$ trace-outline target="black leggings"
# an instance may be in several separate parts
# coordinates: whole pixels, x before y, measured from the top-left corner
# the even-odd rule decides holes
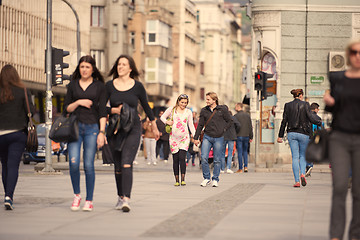
[[[186,172],[186,161],[185,163],[186,155],[187,151],[180,149],[177,153],[173,154],[173,171],[175,176],[178,175],[179,175],[179,164],[180,166],[181,174],[185,174]]]
[[[140,120],[137,124],[136,122],[135,125],[129,133],[125,141],[122,152],[116,151],[114,153],[114,164],[115,176],[117,191],[118,196],[122,196],[130,198],[133,180],[133,170],[132,165],[137,153],[138,148],[140,143],[141,131]],[[124,167],[127,163],[131,167]]]

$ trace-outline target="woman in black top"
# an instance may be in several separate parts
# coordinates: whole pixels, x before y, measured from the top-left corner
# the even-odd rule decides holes
[[[123,104],[127,104],[132,111],[137,112],[138,100],[149,118],[152,122],[152,129],[155,135],[156,140],[159,139],[159,134],[153,113],[148,103],[146,92],[142,83],[138,80],[139,74],[134,61],[133,58],[127,55],[120,55],[115,62],[109,74],[114,79],[106,83],[107,98],[110,102],[110,108],[108,108],[108,113],[112,115],[116,114],[121,115]],[[114,151],[115,171],[115,176],[117,188],[118,200],[115,208],[126,212],[130,211],[129,201],[131,192],[133,178],[132,175],[132,165],[135,158],[140,141],[141,133],[142,132],[140,120],[136,112],[131,119],[133,126],[126,134],[124,142],[121,151],[115,150],[114,147],[114,143],[110,138],[110,145]]]
[[[27,109],[24,90],[24,86],[15,68],[10,65],[5,65],[2,69],[0,75],[0,117],[1,121],[0,132],[0,156],[2,167],[2,179],[5,195],[4,205],[7,210],[13,210],[13,196],[18,177],[18,170],[22,155],[24,151],[27,138],[26,129],[28,120],[27,113]],[[32,113],[34,113],[34,107],[31,100],[29,91],[27,91],[28,99],[30,107]]]
[[[94,59],[88,55],[80,58],[79,63],[72,76],[72,80],[69,84],[64,103],[64,109],[69,113],[76,114],[79,125],[79,140],[68,143],[70,173],[73,189],[75,196],[70,210],[76,211],[80,209],[80,172],[79,168],[80,164],[80,149],[83,142],[83,156],[84,168],[86,179],[86,189],[87,195],[83,211],[93,211],[93,195],[95,180],[94,160],[97,149],[102,147],[105,141],[106,109],[106,94],[104,80],[100,73],[96,67]]]
[[[344,234],[346,219],[346,198],[348,190],[348,182],[349,170],[352,169],[352,218],[349,230],[349,240],[360,239],[360,93],[360,40],[349,43],[346,49],[347,63],[350,69],[340,72],[334,72],[330,73],[330,82],[331,92],[324,95],[324,100],[327,106],[326,110],[331,111],[333,116],[332,127],[332,133],[329,140],[329,158],[331,163],[333,180],[333,187],[331,213],[330,234],[331,240],[342,239]]]

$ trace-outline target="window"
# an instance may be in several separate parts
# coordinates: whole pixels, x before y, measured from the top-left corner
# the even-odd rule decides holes
[[[96,27],[103,27],[104,25],[104,7],[102,6],[91,6],[91,26]]]
[[[105,66],[105,57],[104,50],[90,50],[90,55],[95,59],[97,68],[101,71],[103,72],[106,71]]]
[[[204,88],[200,88],[200,98],[201,100],[205,100],[205,89]]]
[[[172,63],[158,58],[146,58],[146,61],[145,66],[146,70],[145,81],[148,83],[159,83],[172,86],[173,84],[173,76]]]
[[[112,31],[113,37],[113,42],[118,42],[118,24],[113,24],[113,33]]]
[[[204,75],[205,70],[204,67],[204,62],[202,62],[204,61],[200,62],[200,74],[203,75]]]
[[[133,51],[137,50],[136,49],[135,44],[135,32],[130,32],[130,44]]]
[[[141,53],[144,53],[145,47],[145,35],[146,34],[142,33],[141,44]]]
[[[146,43],[149,45],[160,45],[167,48],[171,45],[171,39],[172,35],[171,26],[165,23],[158,20],[148,20],[147,23],[147,36]]]

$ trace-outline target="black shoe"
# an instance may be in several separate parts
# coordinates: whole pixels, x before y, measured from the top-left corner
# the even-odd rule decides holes
[[[305,176],[307,177],[311,176],[311,172],[313,168],[312,166],[307,166],[306,168],[306,172]]]

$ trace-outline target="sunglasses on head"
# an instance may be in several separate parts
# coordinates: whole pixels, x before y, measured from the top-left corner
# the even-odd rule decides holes
[[[354,50],[355,49],[350,49],[350,52],[349,50],[350,55],[355,56],[355,55],[360,54],[360,51]]]
[[[188,99],[188,96],[185,94],[181,94],[178,98],[179,100],[182,99]]]

